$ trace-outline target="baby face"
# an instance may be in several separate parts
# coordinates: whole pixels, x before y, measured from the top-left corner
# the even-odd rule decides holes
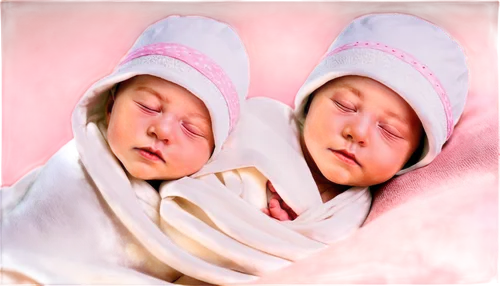
[[[405,164],[419,145],[423,130],[420,120],[406,101],[393,91],[377,81],[368,78],[357,76],[347,76],[328,82],[316,91],[305,120],[303,133],[306,155],[312,159],[322,174],[330,181],[338,184],[352,186],[369,186],[385,182],[395,175]]]
[[[107,118],[108,122],[107,136],[111,150],[130,174],[136,178],[144,180],[172,180],[195,173],[208,161],[214,148],[214,141],[210,115],[204,103],[197,97],[182,87],[170,82],[153,76],[141,75],[122,83],[118,89],[112,108]]]

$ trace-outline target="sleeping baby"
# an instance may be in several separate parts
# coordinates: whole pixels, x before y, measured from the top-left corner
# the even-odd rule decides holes
[[[415,16],[400,14],[372,14],[355,19],[338,37],[331,45],[327,54],[316,67],[299,91],[295,99],[295,111],[299,124],[301,146],[324,203],[353,187],[368,187],[386,182],[393,177],[427,165],[440,153],[442,147],[449,138],[463,111],[468,90],[468,70],[462,49],[448,34],[438,27]],[[268,182],[268,188],[273,194],[267,207],[263,209],[265,213],[279,220],[294,220],[298,215],[275,190],[272,184]]]

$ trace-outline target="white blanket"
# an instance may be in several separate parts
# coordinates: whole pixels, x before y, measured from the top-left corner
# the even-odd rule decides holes
[[[239,123],[220,153],[194,176],[162,184],[159,193],[147,183],[129,177],[111,152],[103,134],[94,123],[86,124],[86,110],[80,104],[73,116],[73,129],[76,137],[51,158],[45,166],[27,175],[14,186],[2,189],[2,264],[4,277],[21,277],[45,284],[166,284],[174,281],[182,275],[213,284],[230,284],[251,282],[264,273],[278,269],[321,249],[328,244],[346,237],[362,224],[370,208],[371,196],[367,189],[351,188],[323,205],[318,191],[301,153],[294,119],[290,108],[278,102],[264,98],[255,98],[247,101]],[[271,181],[280,195],[300,216],[294,221],[280,222],[263,214],[260,209],[268,204],[265,185],[267,180]]]

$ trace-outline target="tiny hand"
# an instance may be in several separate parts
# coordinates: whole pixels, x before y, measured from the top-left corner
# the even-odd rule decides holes
[[[264,208],[262,211],[269,216],[281,221],[293,220],[298,216],[282,199],[276,191],[269,180],[266,185],[273,194],[269,201],[268,208]]]

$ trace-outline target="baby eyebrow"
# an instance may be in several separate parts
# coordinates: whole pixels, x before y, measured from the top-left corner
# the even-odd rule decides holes
[[[396,117],[392,117],[391,119],[387,121],[387,124],[392,125],[398,130],[404,134],[402,135],[404,135],[411,131],[410,125]]]
[[[384,118],[387,123],[396,123],[398,127],[399,126],[404,128],[407,129],[409,124],[408,123],[404,118],[401,118],[401,115],[397,113],[392,110],[383,110],[382,114],[382,118]]]
[[[160,93],[153,89],[149,87],[145,86],[140,86],[135,89],[139,91],[144,91],[149,93],[153,95],[159,99],[161,101],[166,101],[166,100]]]
[[[209,127],[210,123],[210,119],[203,115],[198,113],[191,113],[187,116],[190,118],[197,121],[197,122],[201,122],[203,124],[207,126],[205,127]]]
[[[401,125],[407,125],[405,121],[399,116],[395,113],[391,112],[384,112],[383,114],[387,121],[394,122],[396,122]]]
[[[399,121],[404,121],[401,119],[401,115],[400,115],[397,113],[391,110],[384,110],[383,114],[387,117],[392,118],[390,119],[395,119]]]
[[[349,91],[356,96],[356,97],[361,98],[361,97],[363,94],[364,93],[360,90],[352,86],[348,86],[350,87],[347,87],[348,92]]]

